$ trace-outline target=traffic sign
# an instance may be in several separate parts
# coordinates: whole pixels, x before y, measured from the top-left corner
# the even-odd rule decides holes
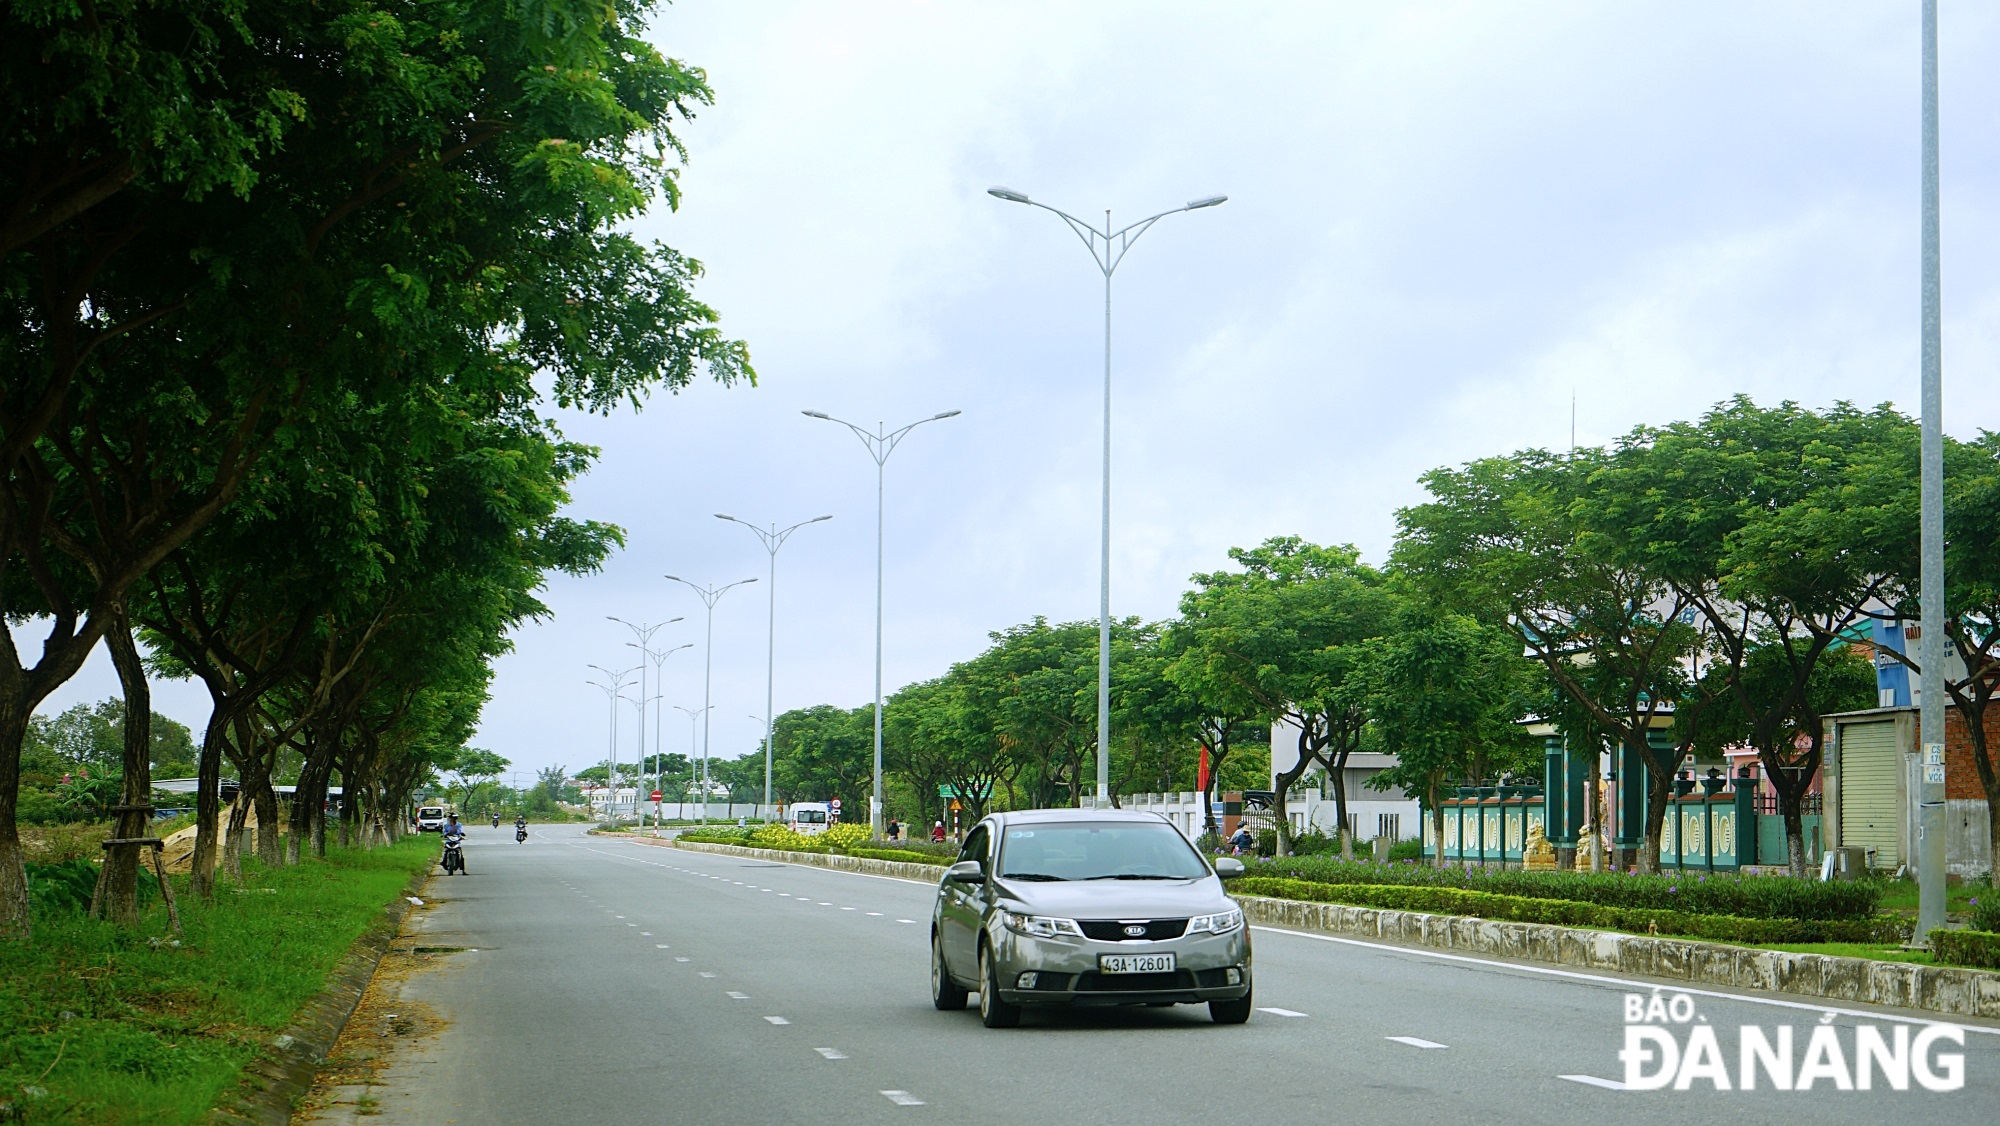
[[[661,801],[663,796],[662,791],[656,789],[651,792],[649,801],[650,800],[657,802]]]
[[[841,801],[838,797],[831,799],[830,804],[831,810],[838,812],[841,808]]]

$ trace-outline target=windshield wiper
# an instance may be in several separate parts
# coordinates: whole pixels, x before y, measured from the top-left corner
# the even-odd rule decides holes
[[[1177,876],[1154,874],[1110,874],[1085,878],[1089,880],[1178,880],[1190,878]]]
[[[1001,879],[1011,879],[1048,882],[1067,882],[1067,878],[1055,875],[1043,873],[1002,873]]]

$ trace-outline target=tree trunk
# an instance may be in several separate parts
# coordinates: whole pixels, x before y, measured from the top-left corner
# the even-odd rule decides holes
[[[1661,869],[1661,853],[1664,819],[1669,808],[1672,791],[1670,778],[1653,769],[1650,760],[1647,769],[1649,806],[1647,811],[1642,854],[1638,859],[1638,871],[1642,874],[1658,874]]]
[[[204,735],[197,773],[196,817],[197,833],[195,846],[190,861],[190,891],[201,899],[213,901],[214,895],[220,809],[220,770],[228,722],[226,711],[218,701]]]
[[[1589,833],[1579,832],[1578,847],[1588,849],[1588,870],[1595,873],[1604,871],[1604,850],[1602,846],[1602,821],[1601,817],[1602,793],[1599,775],[1599,764],[1592,754],[1586,781],[1585,803],[1587,811],[1587,823],[1579,829],[1587,829]]]
[[[150,738],[150,691],[131,631],[130,619],[121,613],[104,635],[120,680],[124,703],[121,800],[114,823],[113,838],[127,840],[146,837],[151,823]],[[136,927],[139,921],[137,897],[140,845],[118,845],[106,849],[100,883],[104,917],[119,926]]]
[[[227,828],[222,844],[221,868],[230,880],[240,885],[242,881],[242,861],[243,841],[247,834],[247,825],[252,806],[248,792],[240,786],[237,798],[230,806]]]
[[[1427,782],[1426,795],[1432,822],[1434,847],[1435,851],[1434,866],[1440,869],[1446,867],[1443,829],[1444,825],[1444,814],[1438,797],[1439,779],[1434,774]]]

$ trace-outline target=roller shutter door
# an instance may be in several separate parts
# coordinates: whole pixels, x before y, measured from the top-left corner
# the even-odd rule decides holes
[[[1898,794],[1898,779],[1902,768],[1894,720],[1843,725],[1840,732],[1840,830],[1843,844],[1877,849],[1876,866],[1892,870],[1903,862],[1899,855],[1901,803]]]

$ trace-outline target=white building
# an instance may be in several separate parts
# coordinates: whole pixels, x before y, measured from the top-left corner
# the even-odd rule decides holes
[[[1396,841],[1417,838],[1423,829],[1420,802],[1400,789],[1377,790],[1366,785],[1368,780],[1396,765],[1395,755],[1356,751],[1347,758],[1344,775],[1350,830],[1356,841],[1365,842],[1384,835]],[[1295,833],[1315,829],[1332,837],[1338,830],[1338,814],[1332,788],[1322,764],[1313,764],[1288,793],[1288,813]],[[1298,760],[1299,726],[1280,719],[1271,726],[1271,789],[1275,790],[1278,775],[1293,768]]]

